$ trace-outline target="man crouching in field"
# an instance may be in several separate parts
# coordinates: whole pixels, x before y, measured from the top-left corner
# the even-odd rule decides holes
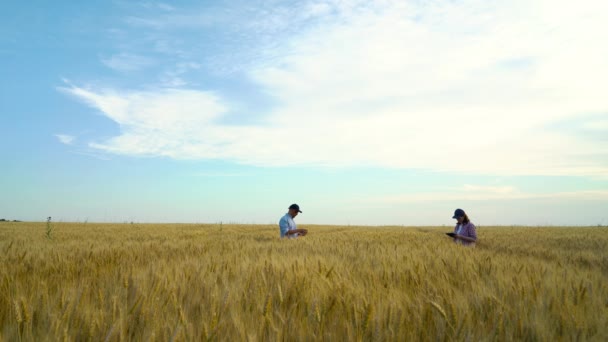
[[[282,238],[296,238],[299,236],[305,236],[309,232],[305,229],[297,229],[294,219],[298,214],[302,212],[297,204],[292,204],[288,209],[290,210],[279,220],[280,236]]]

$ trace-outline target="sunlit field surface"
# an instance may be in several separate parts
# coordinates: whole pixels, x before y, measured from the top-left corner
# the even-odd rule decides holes
[[[475,249],[455,245],[444,233],[452,228],[307,226],[310,235],[296,240],[280,240],[277,226],[229,225],[206,225],[80,224],[54,223],[48,235],[46,223],[0,223],[0,341],[75,340],[79,341],[290,340],[329,340],[333,341],[382,340],[540,340],[608,340],[608,228],[562,228],[482,227],[478,229],[479,243]]]

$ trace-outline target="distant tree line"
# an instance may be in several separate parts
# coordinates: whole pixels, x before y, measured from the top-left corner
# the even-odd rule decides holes
[[[22,221],[16,220],[9,220],[2,218],[1,220],[0,218],[0,222],[20,222]]]

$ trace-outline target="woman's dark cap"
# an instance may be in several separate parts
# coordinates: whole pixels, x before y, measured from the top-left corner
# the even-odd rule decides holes
[[[464,217],[465,213],[465,211],[461,209],[456,209],[454,213],[453,219],[456,219],[460,217]]]

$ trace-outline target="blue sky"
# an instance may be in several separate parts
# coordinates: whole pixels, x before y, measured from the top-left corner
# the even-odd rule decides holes
[[[0,153],[2,157],[0,218],[40,221],[49,216],[61,221],[144,222],[207,222],[276,223],[290,203],[299,203],[304,212],[298,219],[299,224],[450,225],[453,209],[463,207],[477,225],[608,225],[608,64],[606,5],[604,1],[415,1],[202,1],[5,2],[0,13]]]

